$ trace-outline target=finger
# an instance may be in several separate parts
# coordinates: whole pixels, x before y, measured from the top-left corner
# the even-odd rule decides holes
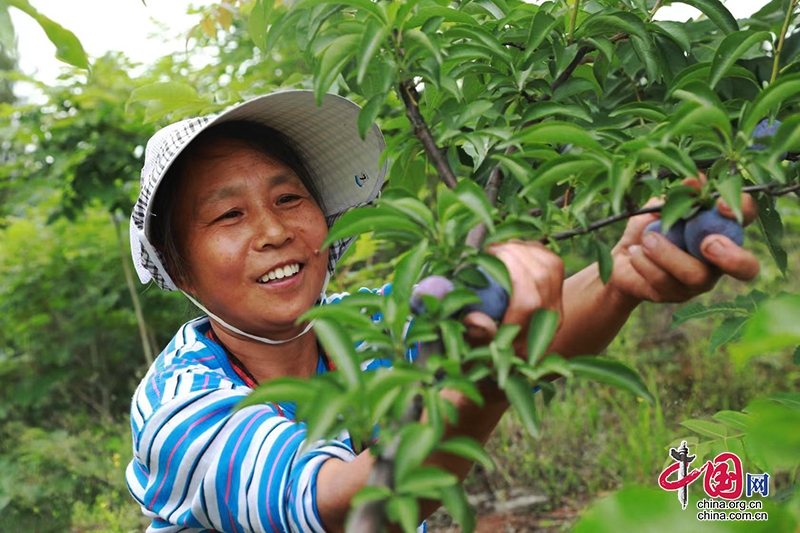
[[[656,265],[668,273],[682,284],[687,285],[691,291],[703,292],[712,288],[718,277],[707,265],[690,255],[678,249],[663,236],[649,231],[643,236],[642,247],[647,257]]]
[[[645,282],[647,286],[642,289],[648,299],[655,302],[673,301],[684,301],[694,295],[690,291],[688,287],[648,258],[640,246],[634,245],[629,248],[631,265]]]
[[[759,261],[750,251],[740,247],[728,238],[722,235],[708,235],[701,243],[701,253],[724,273],[742,281],[749,281],[756,277],[760,269]]]
[[[480,312],[471,312],[464,317],[463,322],[466,328],[465,338],[472,347],[483,346],[489,344],[496,335],[498,327],[492,318],[485,314]]]
[[[742,203],[743,225],[746,226],[754,221],[758,214],[758,207],[752,196],[748,194],[742,194]],[[719,198],[717,202],[718,211],[724,216],[733,219],[737,219],[733,211],[728,204],[723,199]]]

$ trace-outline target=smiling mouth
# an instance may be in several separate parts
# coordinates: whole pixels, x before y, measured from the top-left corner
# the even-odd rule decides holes
[[[272,270],[257,280],[260,283],[267,283],[293,277],[299,273],[302,267],[299,263],[292,263]]]

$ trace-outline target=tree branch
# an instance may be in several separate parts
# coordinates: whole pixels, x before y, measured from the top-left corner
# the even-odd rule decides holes
[[[420,140],[429,159],[433,162],[439,176],[446,185],[452,189],[457,185],[457,179],[444,155],[441,150],[437,145],[421,113],[418,105],[419,95],[414,85],[412,80],[408,79],[400,83],[400,94],[406,109],[406,114],[413,128],[414,135]]]
[[[583,228],[560,232],[550,236],[543,237],[538,241],[544,244],[551,242],[565,240],[577,236],[593,232],[601,228],[632,217],[642,214],[660,212],[663,206],[655,206],[646,208],[629,208],[617,214],[594,222]],[[755,193],[760,192],[772,196],[783,196],[795,192],[800,191],[800,181],[790,186],[779,189],[776,184],[758,185],[745,187],[741,188],[743,193]],[[716,192],[712,194],[712,198],[718,198],[720,194]]]

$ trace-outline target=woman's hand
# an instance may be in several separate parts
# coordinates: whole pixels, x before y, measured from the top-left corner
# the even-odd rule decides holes
[[[614,265],[610,285],[627,298],[657,302],[682,302],[712,289],[720,277],[725,274],[744,281],[753,279],[759,271],[759,262],[752,253],[738,246],[725,236],[711,235],[705,238],[701,245],[701,251],[711,264],[706,264],[675,246],[662,235],[654,232],[643,233],[645,227],[660,216],[656,214],[643,214],[630,219],[622,238],[612,251]],[[757,217],[757,207],[751,195],[742,194],[742,209],[746,226]],[[736,218],[729,206],[720,199],[717,204],[720,213],[730,218]],[[682,183],[700,189],[702,177],[687,179]],[[662,200],[653,198],[645,206],[661,205]]]
[[[512,292],[508,308],[501,323],[520,325],[521,330],[514,343],[517,353],[521,355],[525,353],[527,345],[527,335],[532,315],[538,309],[543,308],[558,311],[560,321],[562,314],[562,290],[564,278],[564,265],[560,257],[550,251],[540,243],[515,241],[491,245],[486,251],[502,260],[508,269],[512,283]],[[465,317],[464,323],[467,328],[466,339],[474,346],[488,344],[494,337],[499,327],[489,316],[479,312],[472,312]]]

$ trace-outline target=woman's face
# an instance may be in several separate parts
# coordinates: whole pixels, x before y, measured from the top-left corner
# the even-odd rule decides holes
[[[221,141],[207,149],[210,157],[189,162],[179,185],[174,215],[178,250],[188,265],[188,275],[181,288],[194,295],[212,312],[231,324],[252,334],[278,339],[287,338],[296,334],[295,321],[316,302],[323,285],[328,263],[328,250],[320,247],[328,232],[323,213],[294,171],[283,163],[235,141]]]

